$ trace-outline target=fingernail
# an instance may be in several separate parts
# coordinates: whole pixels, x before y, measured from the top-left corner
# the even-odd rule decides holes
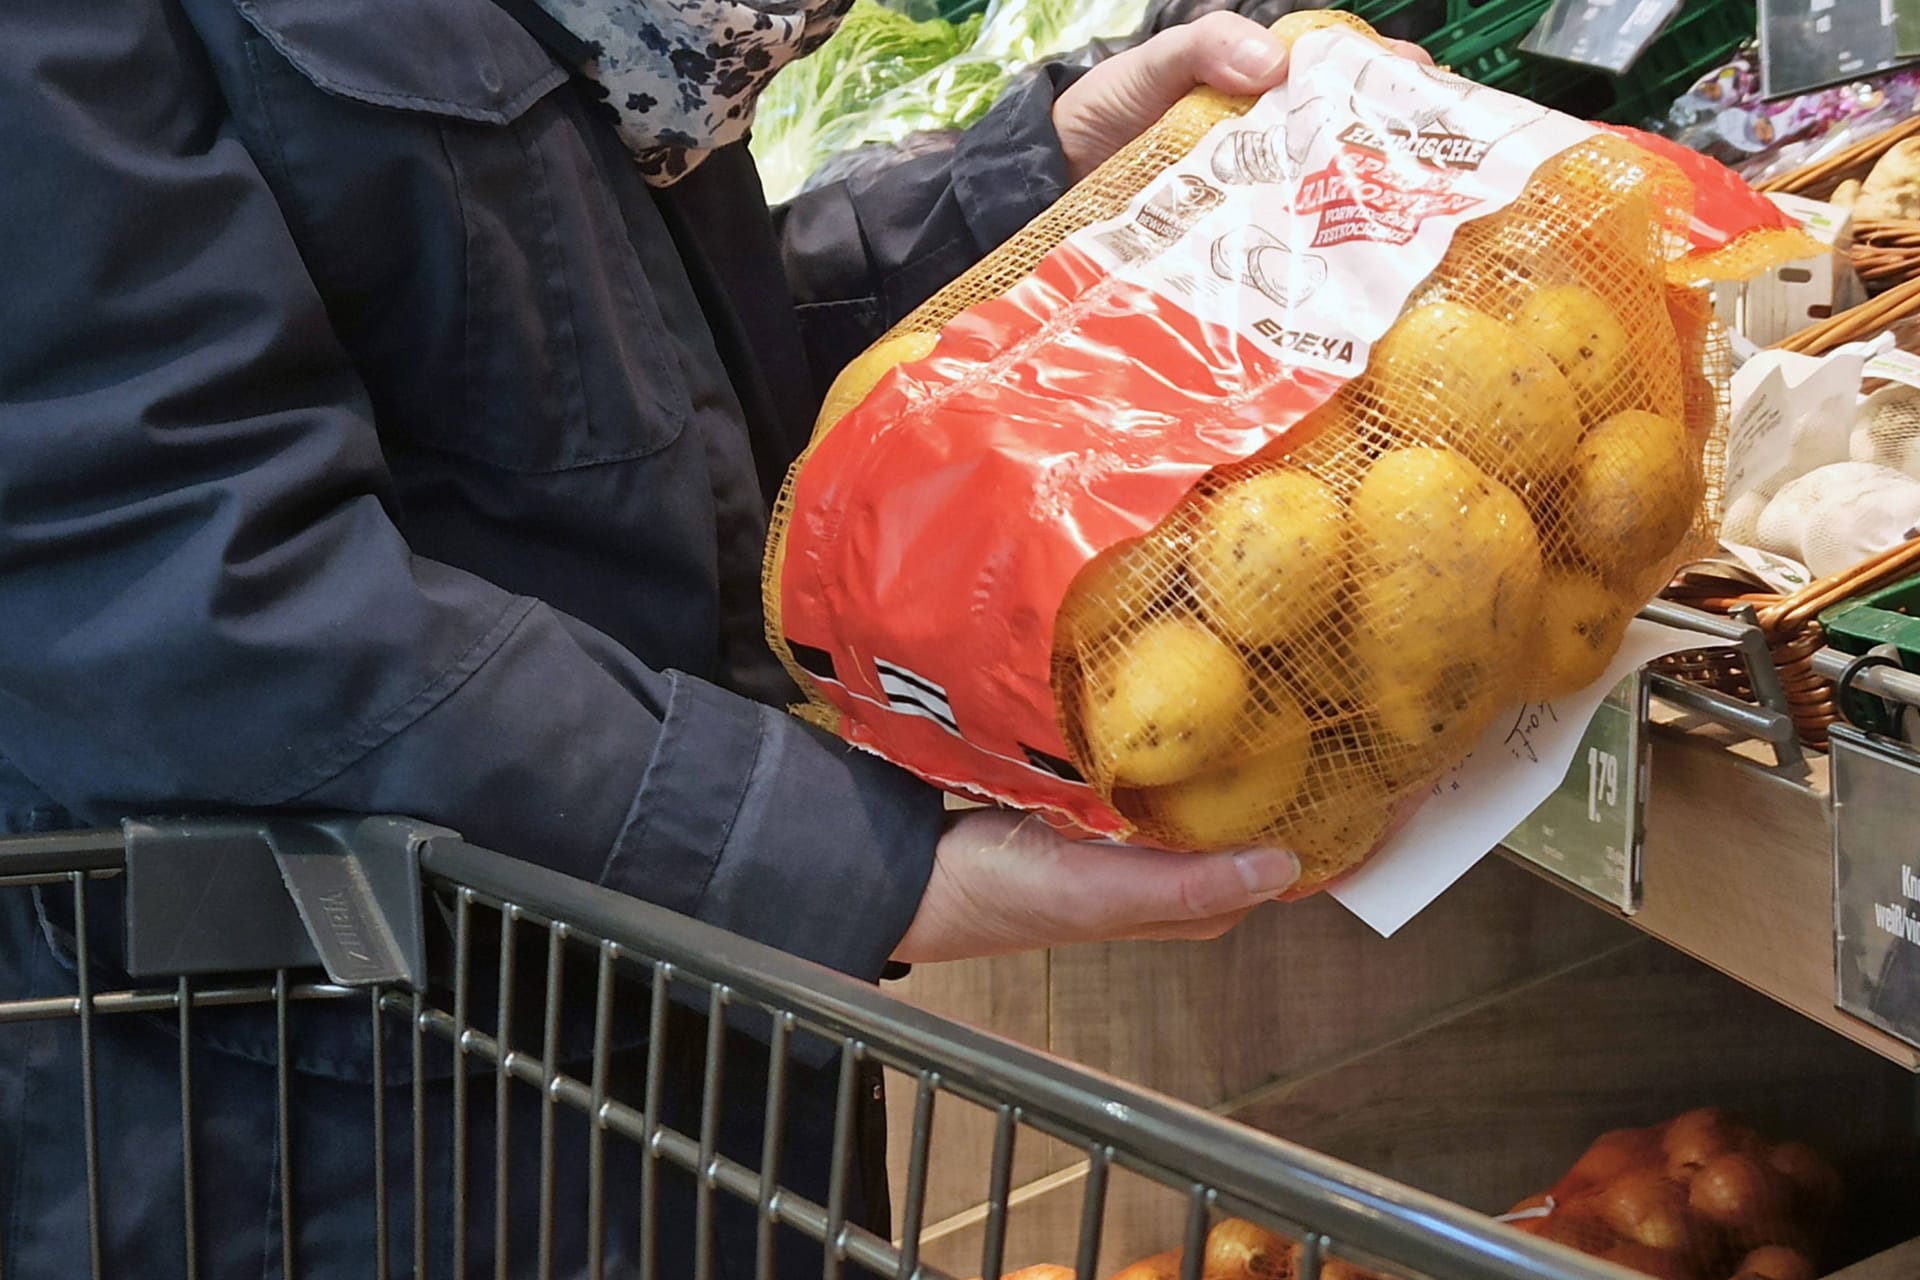
[[[1253,36],[1235,43],[1227,56],[1228,66],[1237,73],[1253,80],[1263,81],[1275,74],[1286,61],[1286,49],[1277,41],[1267,36]]]
[[[1270,897],[1291,887],[1299,877],[1301,869],[1293,853],[1279,849],[1252,849],[1235,855],[1235,865],[1250,898],[1258,900]]]

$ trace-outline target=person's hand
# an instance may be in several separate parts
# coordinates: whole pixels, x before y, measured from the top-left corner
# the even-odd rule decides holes
[[[1219,937],[1255,907],[1287,890],[1299,878],[1298,860],[1282,849],[1255,849],[1219,854],[1178,854],[1067,840],[1033,817],[999,811],[972,811],[959,816],[938,843],[933,873],[915,918],[892,956],[902,963],[924,963],[996,955],[1074,943],[1127,939],[1202,939]]]
[[[1287,52],[1280,40],[1259,24],[1234,12],[1216,11],[1161,33],[1096,65],[1060,96],[1051,113],[1071,180],[1078,181],[1152,124],[1190,90],[1203,85],[1234,95],[1259,95],[1281,84],[1287,75]],[[1417,45],[1389,40],[1394,51],[1431,65],[1431,57]]]

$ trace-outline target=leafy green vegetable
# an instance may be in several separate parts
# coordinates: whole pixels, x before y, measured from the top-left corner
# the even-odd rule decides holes
[[[1144,19],[1149,0],[993,0],[985,12],[957,25],[936,21],[916,22],[871,0],[858,0],[839,31],[815,55],[782,69],[763,94],[756,119],[753,149],[769,199],[777,203],[798,194],[811,174],[833,155],[866,145],[898,143],[916,132],[966,127],[985,113],[1013,75],[1031,63],[1076,50],[1095,40],[1131,33]]]
[[[813,55],[784,67],[771,81],[757,103],[752,148],[770,199],[776,202],[791,196],[823,158],[842,148],[833,135],[846,131],[848,122],[888,92],[945,63],[968,47],[982,23],[978,16],[958,25],[939,20],[918,21],[872,0],[857,0],[832,38]]]

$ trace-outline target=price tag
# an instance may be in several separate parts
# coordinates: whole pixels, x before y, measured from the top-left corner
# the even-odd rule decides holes
[[[1568,772],[1555,792],[1505,838],[1504,847],[1584,891],[1630,914],[1639,906],[1641,842],[1648,739],[1645,730],[1648,692],[1639,670],[1626,676],[1600,705],[1586,729]]]
[[[1920,827],[1913,819],[1920,810],[1920,753],[1838,724],[1831,729],[1831,773],[1833,794],[1834,926],[1838,1007],[1920,1048]]]
[[[1897,46],[1894,5],[1888,0],[1758,0],[1762,98],[1777,99],[1875,75],[1905,61]]]
[[[1893,0],[1895,17],[1896,41],[1896,53],[1903,58],[1920,56],[1920,0]]]
[[[1682,0],[1556,0],[1519,45],[1524,52],[1593,67],[1618,76],[1626,72],[1682,6]]]

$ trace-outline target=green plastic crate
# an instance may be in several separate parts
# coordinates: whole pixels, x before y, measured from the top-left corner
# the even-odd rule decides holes
[[[1664,113],[1671,101],[1753,38],[1757,21],[1755,0],[1689,0],[1625,76],[1616,77],[1520,52],[1518,45],[1548,10],[1551,0],[1446,0],[1444,22],[1421,41],[1439,62],[1474,81],[1533,99],[1550,101],[1594,118],[1633,124]],[[1336,0],[1333,5],[1374,24],[1407,11],[1420,0]]]
[[[1920,574],[1826,609],[1818,617],[1829,644],[1845,653],[1860,655],[1879,645],[1890,644],[1899,652],[1902,665],[1911,670],[1920,670]]]

